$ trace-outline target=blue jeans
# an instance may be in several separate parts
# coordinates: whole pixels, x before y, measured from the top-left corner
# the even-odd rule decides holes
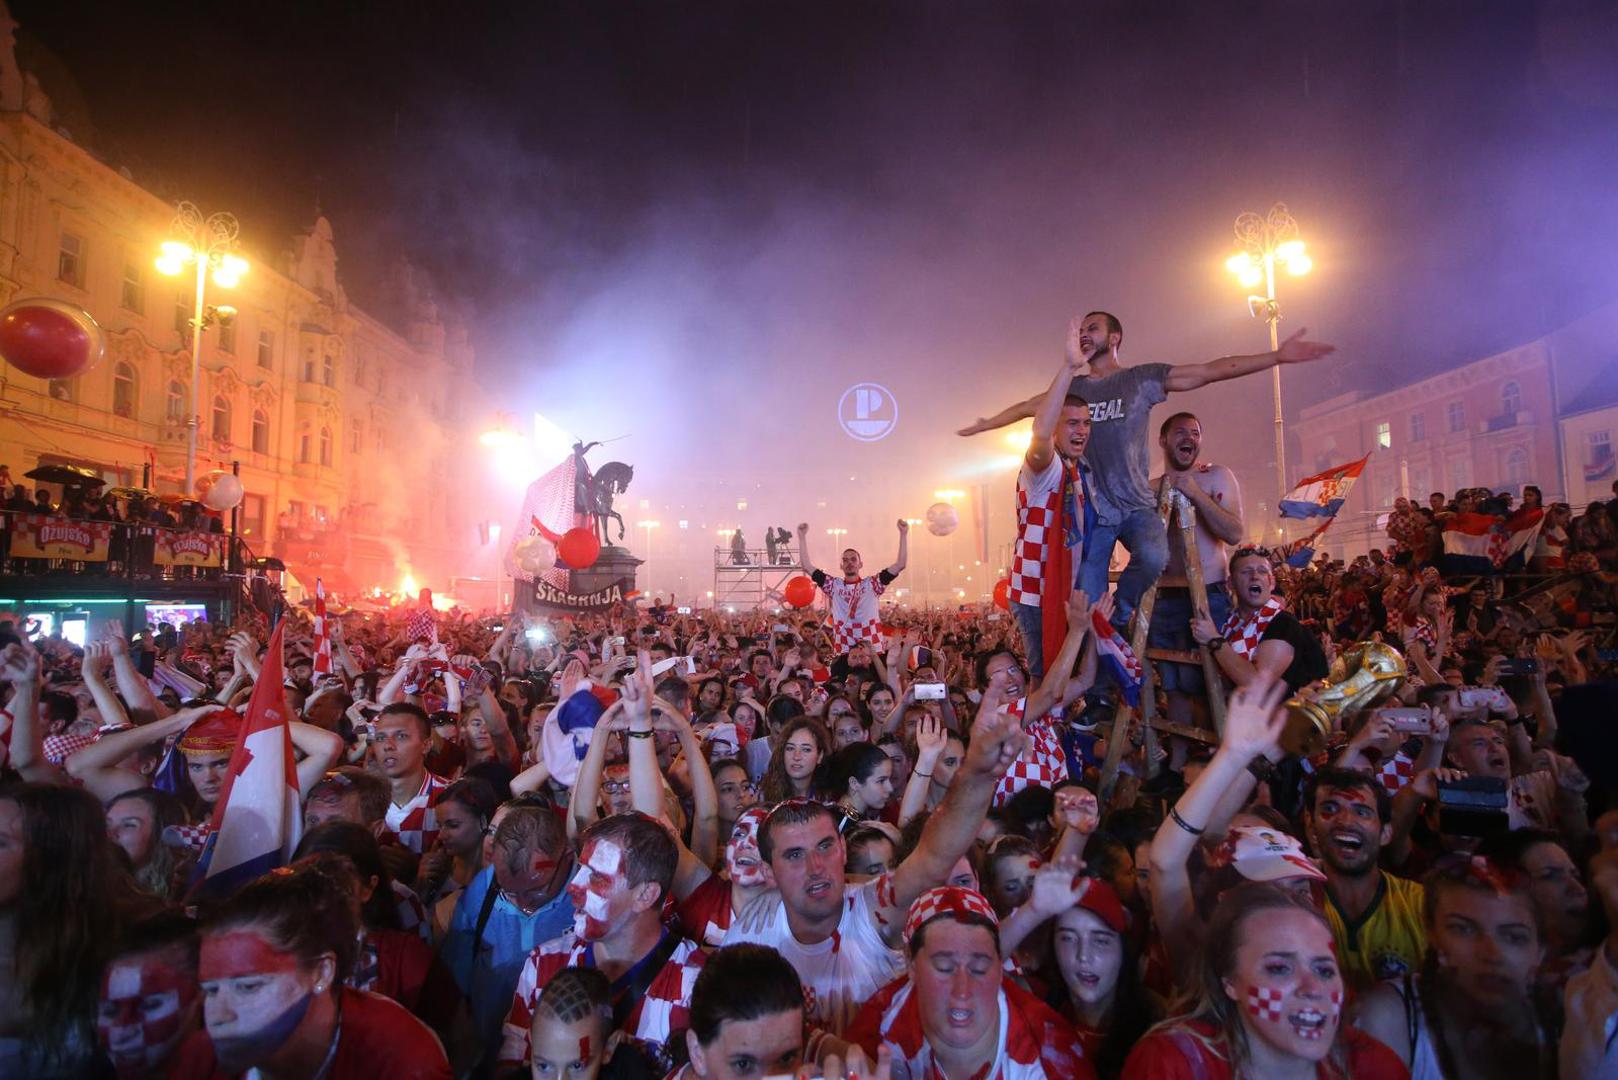
[[[1010,606],[1013,618],[1022,637],[1029,673],[1032,679],[1037,680],[1043,676],[1042,621],[1042,609],[1038,606],[1012,602]]]
[[[1168,560],[1168,545],[1165,525],[1154,508],[1142,508],[1129,513],[1116,525],[1098,524],[1089,540],[1089,546],[1079,574],[1079,586],[1093,600],[1107,591],[1110,561],[1115,542],[1122,542],[1131,557],[1118,583],[1114,624],[1122,626],[1133,613],[1145,591],[1161,574]]]

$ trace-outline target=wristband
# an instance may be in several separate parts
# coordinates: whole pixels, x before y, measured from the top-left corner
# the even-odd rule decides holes
[[[1260,782],[1268,781],[1273,775],[1276,765],[1263,755],[1257,755],[1246,764],[1246,769]]]
[[[1171,807],[1169,812],[1171,818],[1175,824],[1192,836],[1198,837],[1202,836],[1205,830],[1204,828],[1196,828],[1187,823],[1178,812],[1176,807]]]
[[[652,730],[640,731],[629,730],[625,732],[626,737],[631,738],[651,738],[654,734]]]
[[[1227,639],[1222,636],[1216,636],[1206,643],[1210,653],[1216,653],[1228,643]]]
[[[924,778],[931,778],[933,774],[930,772],[913,771],[912,775]]]

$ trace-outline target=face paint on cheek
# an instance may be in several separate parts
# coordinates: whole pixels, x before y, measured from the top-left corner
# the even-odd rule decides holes
[[[249,931],[239,931],[204,937],[199,960],[199,982],[217,984],[215,998],[208,999],[204,1009],[207,1028],[224,1072],[243,1072],[274,1053],[298,1027],[312,1002],[313,994],[304,986],[295,958],[273,948],[262,936]],[[238,992],[237,982],[245,979],[258,984],[251,994]]]
[[[1246,993],[1246,1007],[1249,1015],[1257,1019],[1279,1024],[1283,1014],[1284,992],[1269,987],[1249,986]]]
[[[158,1065],[179,1040],[183,1018],[200,992],[195,980],[186,973],[150,959],[145,964],[117,963],[109,969],[104,983],[97,1026],[102,1041],[119,1072],[135,1075]]]

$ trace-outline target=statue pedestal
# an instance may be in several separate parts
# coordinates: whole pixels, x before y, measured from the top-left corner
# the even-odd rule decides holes
[[[570,592],[584,594],[594,593],[620,584],[625,592],[634,591],[637,569],[644,561],[634,556],[626,549],[615,546],[601,547],[596,563],[586,569],[569,571]]]
[[[634,591],[637,567],[643,562],[625,549],[613,545],[602,548],[595,563],[586,569],[569,571],[567,588],[565,592],[540,579],[536,579],[518,592],[519,606],[524,611],[551,612],[583,612],[604,610],[624,600],[627,594]]]

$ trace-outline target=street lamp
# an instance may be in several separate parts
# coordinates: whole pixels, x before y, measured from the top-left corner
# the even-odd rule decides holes
[[[160,245],[160,254],[154,263],[159,272],[169,276],[178,276],[190,265],[196,268],[195,305],[192,319],[191,398],[185,480],[185,493],[189,496],[195,493],[196,459],[200,410],[200,365],[202,333],[215,318],[227,320],[235,316],[235,309],[227,304],[209,308],[205,302],[205,287],[210,270],[215,285],[221,288],[234,288],[249,268],[248,263],[235,254],[240,225],[234,215],[222,211],[205,218],[193,203],[182,201],[170,227],[171,238]]]
[[[661,526],[658,520],[637,520],[637,527],[646,529],[647,553],[646,563],[647,569],[647,592],[654,592],[652,585],[652,531]]]
[[[1248,290],[1264,286],[1263,295],[1253,293],[1248,296],[1249,310],[1254,317],[1262,317],[1268,324],[1271,352],[1279,348],[1278,325],[1280,317],[1275,281],[1278,262],[1292,277],[1308,273],[1312,263],[1298,234],[1298,226],[1283,203],[1276,203],[1266,215],[1245,212],[1236,219],[1234,232],[1239,251],[1226,261],[1226,267],[1237,275],[1239,283]],[[1275,444],[1278,492],[1282,498],[1287,494],[1280,364],[1272,368]]]
[[[847,535],[848,530],[844,528],[828,528],[826,531],[828,535],[833,537],[840,549],[841,541],[841,537]]]

